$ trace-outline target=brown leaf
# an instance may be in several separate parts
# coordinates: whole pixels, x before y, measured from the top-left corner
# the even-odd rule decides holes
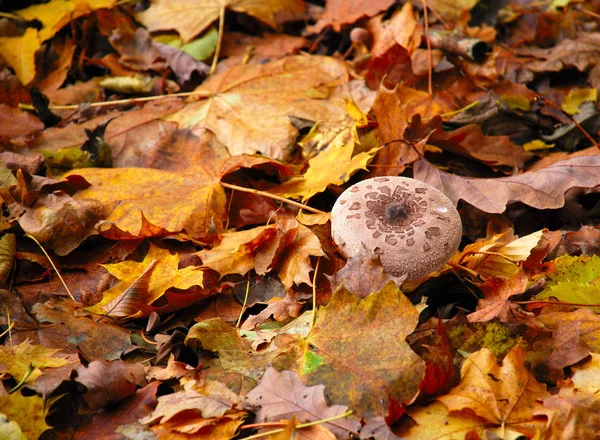
[[[118,402],[134,394],[138,385],[145,385],[145,374],[143,364],[127,364],[120,360],[116,360],[109,363],[101,361],[92,361],[87,367],[81,366],[77,368],[77,372],[78,376],[75,380],[86,387],[87,391],[84,398],[90,409],[94,410],[98,410],[105,407],[109,404]]]
[[[139,420],[144,424],[163,423],[167,422],[178,414],[182,412],[191,410],[200,412],[203,418],[207,418],[222,417],[231,407],[231,405],[214,398],[207,397],[193,390],[188,391],[182,391],[164,396],[158,398],[158,405],[151,415]]]
[[[394,2],[390,0],[378,0],[374,1],[362,0],[350,2],[342,0],[331,0],[326,3],[324,12],[315,26],[313,31],[317,33],[330,25],[336,33],[341,31],[343,25],[353,23],[364,17],[371,17],[389,8]]]
[[[461,199],[482,210],[489,213],[501,213],[505,210],[508,203],[518,201],[539,209],[554,209],[562,207],[565,202],[565,192],[572,187],[582,187],[587,188],[594,187],[600,184],[600,155],[591,157],[573,158],[557,163],[542,170],[530,172],[515,176],[492,179],[483,179],[465,178],[440,171],[424,160],[416,161],[414,168],[414,177],[435,187],[441,191],[455,203]]]
[[[198,134],[206,129],[214,133],[220,142],[227,147],[231,155],[260,153],[274,159],[285,159],[290,157],[290,146],[297,137],[298,131],[291,123],[290,117],[322,122],[342,120],[345,115],[343,99],[328,96],[332,90],[348,81],[348,73],[345,64],[331,58],[312,56],[293,56],[262,65],[247,65],[235,66],[226,71],[212,76],[194,91],[205,94],[206,98],[187,104],[185,108],[170,116],[169,120],[174,121]]]
[[[306,387],[295,372],[289,371],[279,372],[270,366],[265,372],[258,386],[248,393],[245,404],[248,408],[259,407],[256,413],[258,423],[276,421],[294,416],[301,422],[306,422],[338,416],[346,412],[348,408],[346,406],[338,405],[329,406],[323,393],[325,387],[321,385]],[[346,438],[349,432],[357,432],[360,427],[360,422],[346,418],[323,424],[340,438]]]

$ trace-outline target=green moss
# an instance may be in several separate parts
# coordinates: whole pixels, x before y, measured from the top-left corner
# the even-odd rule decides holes
[[[452,326],[449,330],[449,336],[454,347],[460,350],[471,353],[475,352],[482,348],[488,348],[498,358],[502,358],[513,346],[517,344],[519,337],[511,332],[506,326],[499,322],[482,323],[462,324]]]

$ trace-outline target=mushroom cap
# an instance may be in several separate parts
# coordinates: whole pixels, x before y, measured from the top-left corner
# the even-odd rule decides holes
[[[332,210],[332,235],[335,242],[346,257],[351,258],[360,254],[363,248],[380,258],[383,269],[388,273],[397,277],[406,275],[408,280],[419,279],[432,272],[441,269],[458,248],[462,235],[462,225],[460,215],[451,201],[442,193],[435,188],[418,180],[404,177],[378,177],[362,181],[350,187],[340,195]]]

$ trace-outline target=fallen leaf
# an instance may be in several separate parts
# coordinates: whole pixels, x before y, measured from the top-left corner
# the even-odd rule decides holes
[[[600,156],[589,156],[591,157],[574,158],[559,162],[544,169],[528,172],[515,176],[492,179],[481,179],[467,178],[442,172],[438,170],[423,159],[416,162],[413,169],[415,178],[423,181],[433,186],[441,191],[456,204],[461,199],[482,210],[489,213],[502,213],[506,208],[507,204],[518,201],[538,209],[554,209],[562,207],[565,202],[565,192],[572,187],[592,188],[597,186],[600,182]]]
[[[275,29],[283,22],[282,18],[290,20],[298,18],[304,12],[305,6],[302,0],[270,0],[257,3],[251,0],[207,0],[200,4],[192,0],[185,0],[175,5],[167,0],[155,0],[147,10],[136,14],[136,19],[151,31],[175,29],[180,35],[183,41],[187,42],[204,30],[213,22],[219,18],[221,9],[228,9],[253,16]]]
[[[285,353],[275,359],[274,366],[279,369],[287,369],[298,372],[302,381],[308,385],[325,384],[327,398],[333,403],[347,405],[360,417],[368,418],[376,414],[387,413],[390,398],[401,404],[409,401],[417,394],[425,369],[425,364],[410,348],[404,339],[415,327],[419,314],[406,298],[392,282],[362,300],[343,288],[337,290],[326,307],[320,309],[314,326],[305,342],[288,347]]]
[[[325,9],[323,14],[315,25],[313,30],[316,34],[330,25],[336,33],[341,31],[343,25],[354,23],[364,17],[372,17],[381,12],[387,9],[393,4],[393,0],[382,0],[370,1],[362,0],[349,3],[343,0],[330,0],[325,5]]]
[[[274,188],[270,189],[269,193],[288,198],[300,198],[305,202],[318,193],[326,190],[328,185],[340,185],[348,181],[352,175],[359,170],[367,168],[367,164],[379,149],[379,147],[354,155],[355,145],[357,138],[355,126],[341,132],[332,140],[324,151],[318,152],[316,156],[308,160],[308,169],[302,176],[293,178]]]
[[[248,393],[245,403],[248,408],[259,407],[256,411],[257,421],[259,423],[288,419],[293,416],[303,423],[343,415],[347,410],[347,406],[337,405],[329,406],[325,398],[323,385],[308,387],[304,385],[296,373],[289,371],[279,372],[270,366],[265,372],[258,386]],[[359,430],[360,422],[347,418],[342,418],[323,425],[341,438],[346,438],[348,434]]]
[[[45,418],[48,409],[45,405],[44,400],[40,397],[36,395],[24,397],[19,391],[6,396],[0,396],[0,406],[3,415],[5,415],[9,422],[15,422],[22,433],[24,439],[38,439],[44,431],[50,429],[50,426],[46,423]],[[3,424],[0,420],[0,435],[3,434]],[[6,439],[13,440],[13,437],[6,437]],[[16,431],[15,427],[12,432]]]
[[[115,0],[81,0],[73,2],[66,2],[62,0],[52,0],[46,5],[33,5],[16,12],[24,21],[37,20],[42,23],[42,28],[38,30],[29,26],[23,35],[18,37],[0,37],[0,50],[6,62],[14,69],[17,76],[25,86],[34,79],[36,73],[35,66],[35,52],[40,48],[42,44],[53,36],[63,27],[67,25],[70,21],[87,14],[97,9],[111,7],[115,5]]]
[[[507,355],[500,365],[490,350],[484,349],[472,354],[465,360],[461,369],[461,382],[447,394],[436,398],[445,405],[451,413],[469,409],[475,414],[493,425],[499,430],[508,429],[528,435],[533,435],[537,432],[543,432],[546,421],[534,419],[534,412],[542,407],[542,400],[549,395],[544,384],[538,383],[525,367],[523,349],[516,345]]]
[[[140,363],[136,364],[127,364],[120,360],[116,360],[109,363],[101,361],[92,361],[87,367],[81,366],[77,368],[77,377],[75,380],[87,388],[84,398],[90,409],[94,410],[98,410],[105,407],[110,404],[118,402],[134,394],[138,385],[146,385],[145,380],[144,367]]]
[[[61,349],[52,349],[37,345],[33,345],[29,341],[25,341],[15,346],[0,346],[0,371],[11,375],[17,382],[24,381],[24,383],[34,383],[43,373],[42,369],[51,368],[57,368],[66,365],[71,361],[61,357],[54,357]]]
[[[348,81],[348,73],[344,64],[331,58],[315,56],[293,56],[262,65],[247,65],[235,66],[224,72],[212,76],[194,91],[205,94],[206,98],[188,104],[181,110],[169,116],[167,120],[177,122],[181,128],[189,128],[197,135],[206,128],[214,133],[220,142],[227,147],[231,155],[259,153],[275,159],[287,159],[291,152],[289,148],[299,133],[288,118],[293,117],[320,122],[341,120],[346,116],[341,98],[328,98],[332,90]]]
[[[144,261],[138,262],[127,260],[116,264],[102,265],[121,282],[104,293],[101,302],[85,309],[91,312],[121,318],[128,317],[142,317],[150,314],[149,310],[142,310],[144,305],[151,304],[163,295],[170,288],[185,290],[193,286],[202,286],[204,272],[194,267],[188,267],[178,270],[179,254],[172,254],[167,250],[151,244]],[[142,286],[142,279],[145,286]]]
[[[152,414],[140,420],[140,423],[147,424],[152,424],[156,422],[164,423],[167,422],[178,414],[185,411],[199,411],[203,418],[209,418],[222,417],[231,407],[231,405],[213,398],[206,397],[195,391],[192,390],[188,391],[182,391],[164,396],[158,397],[158,404]]]

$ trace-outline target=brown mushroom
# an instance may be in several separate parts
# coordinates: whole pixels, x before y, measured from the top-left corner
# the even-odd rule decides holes
[[[350,187],[340,195],[332,210],[332,237],[346,257],[351,258],[364,254],[363,248],[374,256],[378,256],[385,272],[397,277],[406,276],[406,280],[415,280],[442,268],[459,246],[462,234],[461,218],[452,202],[442,193],[433,187],[415,179],[400,177],[378,177],[362,181]]]

